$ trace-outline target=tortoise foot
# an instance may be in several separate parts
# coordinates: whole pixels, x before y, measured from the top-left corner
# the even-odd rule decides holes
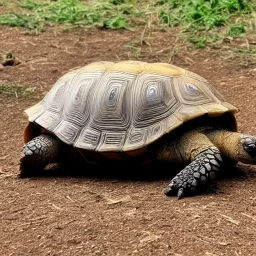
[[[20,178],[35,176],[41,176],[44,171],[44,168],[50,163],[54,162],[58,159],[59,153],[59,142],[54,138],[49,135],[45,134],[41,134],[41,135],[34,138],[26,144],[23,148],[22,153],[22,157],[20,160]]]
[[[206,191],[215,181],[216,177],[216,173],[220,170],[222,163],[222,159],[219,150],[215,147],[211,146],[206,149],[196,156],[195,160],[193,161],[174,177],[171,182],[166,189],[165,192],[166,195],[169,196],[177,194],[178,200],[185,196],[192,195],[200,191]]]

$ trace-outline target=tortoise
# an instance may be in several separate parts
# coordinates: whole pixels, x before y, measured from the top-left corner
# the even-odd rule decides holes
[[[128,162],[135,159],[141,161],[168,162],[170,166],[179,164],[183,167],[171,181],[164,192],[167,196],[176,194],[179,199],[185,196],[194,195],[202,190],[206,191],[212,184],[216,183],[216,176],[225,166],[241,162],[251,164],[256,164],[256,137],[239,133],[235,116],[238,111],[236,107],[226,101],[222,95],[204,78],[194,73],[174,65],[163,63],[153,63],[128,60],[117,62],[110,62],[106,61],[94,62],[85,66],[71,70],[60,78],[40,102],[25,110],[29,120],[24,132],[24,145],[20,162],[20,178],[29,177],[44,170],[49,163],[64,162],[76,157],[83,159],[84,163],[99,162]]]

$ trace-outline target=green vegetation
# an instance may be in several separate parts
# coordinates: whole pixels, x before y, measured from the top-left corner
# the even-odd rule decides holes
[[[10,85],[0,85],[0,95],[5,95],[14,97],[19,98],[31,96],[34,92],[35,88],[26,88],[22,86]]]
[[[154,1],[146,0],[141,1],[131,0],[44,0],[29,0],[11,1],[0,0],[0,5],[4,6],[9,11],[0,16],[0,24],[14,26],[22,26],[37,32],[43,31],[47,25],[56,25],[56,24],[87,27],[95,26],[110,29],[133,29],[138,25],[146,25],[148,21],[147,14],[150,13],[154,18],[155,26],[159,26],[159,30],[164,26],[180,26],[182,33],[188,41],[194,44],[199,48],[209,45],[218,44],[227,38],[231,39],[245,35],[255,28],[256,21],[255,20],[256,0],[158,0]]]
[[[163,0],[159,0],[156,4],[161,7],[159,15],[162,22],[170,26],[183,25],[183,34],[187,35],[188,40],[193,43],[199,48],[204,47],[208,44],[219,42],[228,37],[232,37],[234,38],[242,35],[248,31],[251,25],[253,14],[256,7],[256,1],[236,0]]]
[[[234,51],[240,53],[251,54],[256,55],[256,49],[255,48],[251,48],[245,49],[241,48],[243,49],[237,49]]]
[[[39,32],[43,31],[43,30],[47,24],[67,24],[81,26],[95,26],[113,29],[124,29],[131,25],[128,20],[128,16],[132,15],[136,17],[143,14],[135,8],[135,1],[131,0],[122,0],[96,1],[90,4],[77,0],[65,0],[53,1],[49,0],[45,1],[35,0],[24,0],[20,2],[19,9],[21,13],[14,12],[3,15],[0,15],[0,25],[20,26],[35,30]]]

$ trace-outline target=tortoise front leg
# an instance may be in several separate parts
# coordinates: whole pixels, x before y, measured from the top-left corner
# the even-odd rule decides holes
[[[47,134],[42,134],[29,141],[23,148],[22,153],[22,157],[20,160],[20,178],[23,178],[32,176],[37,175],[43,171],[46,166],[50,163],[56,162],[58,160],[60,153],[60,143],[53,137]]]
[[[167,196],[172,195],[177,193],[178,200],[187,194],[193,194],[200,189],[206,188],[216,179],[216,174],[220,169],[222,165],[222,158],[218,149],[214,146],[209,146],[202,151],[197,155],[195,156],[193,161],[188,165],[173,178],[171,182],[166,189],[165,193]]]
[[[186,195],[193,194],[199,190],[207,189],[207,188],[215,179],[216,173],[221,169],[223,161],[219,149],[209,139],[208,137],[199,130],[191,130],[182,134],[182,136],[168,142],[159,149],[157,157],[158,159],[168,161],[171,163],[181,163],[187,166],[173,178],[166,190],[164,194],[168,195],[177,194],[179,199]]]

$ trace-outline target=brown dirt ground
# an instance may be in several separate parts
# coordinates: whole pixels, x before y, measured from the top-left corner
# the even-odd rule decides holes
[[[256,170],[253,166],[239,165],[239,169],[248,177],[236,176],[219,180],[216,194],[206,194],[178,200],[174,197],[167,197],[162,193],[170,179],[140,180],[124,180],[115,178],[93,177],[58,177],[18,179],[18,163],[23,142],[22,133],[27,121],[23,109],[37,102],[59,77],[71,68],[85,65],[93,61],[134,59],[153,62],[158,61],[172,63],[196,72],[209,80],[227,99],[241,110],[237,116],[239,131],[256,135],[255,117],[256,113],[256,103],[255,66],[244,67],[235,61],[224,58],[225,50],[196,50],[178,41],[176,30],[164,32],[145,31],[142,44],[134,44],[136,40],[141,41],[142,29],[136,32],[124,31],[91,30],[87,31],[79,30],[70,32],[51,29],[37,36],[30,35],[25,29],[0,27],[1,52],[11,51],[22,60],[22,64],[4,68],[0,73],[0,85],[19,85],[36,88],[34,96],[17,98],[13,96],[0,95],[0,129],[1,133],[0,168],[0,229],[1,255],[162,255],[196,255],[200,256],[229,255],[256,255]],[[178,54],[172,54],[174,48],[178,50]]]

